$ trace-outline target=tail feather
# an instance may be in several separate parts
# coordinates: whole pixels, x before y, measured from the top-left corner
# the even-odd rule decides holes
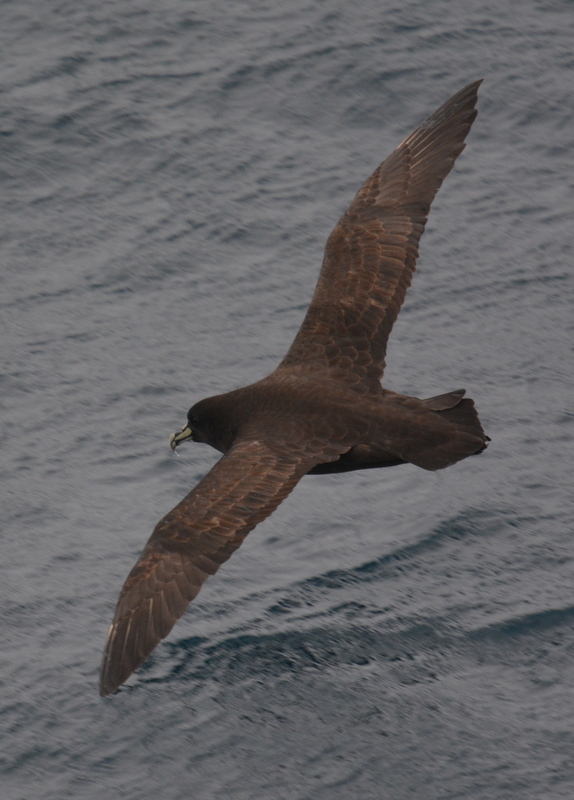
[[[466,392],[466,389],[460,389],[429,398],[420,401],[424,406],[434,411],[440,411],[452,408],[460,403]]]
[[[480,422],[473,400],[469,399],[462,399],[457,405],[447,409],[439,410],[435,412],[442,418],[462,429],[476,436],[482,440],[483,444],[478,453],[485,449],[487,441],[491,441],[485,433]]]
[[[458,390],[421,401],[424,407],[434,412],[431,416],[449,424],[436,426],[430,422],[428,431],[430,435],[426,445],[409,454],[407,460],[425,469],[434,470],[445,468],[469,456],[482,452],[490,440],[482,428],[473,400],[463,398],[464,390]]]

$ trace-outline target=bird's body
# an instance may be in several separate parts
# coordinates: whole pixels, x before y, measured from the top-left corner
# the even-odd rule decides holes
[[[485,441],[471,400],[462,401],[464,391],[460,390],[426,400],[405,396],[383,389],[374,396],[367,395],[359,399],[353,389],[335,382],[331,384],[319,377],[293,375],[290,371],[278,370],[257,383],[201,401],[190,412],[195,419],[192,440],[206,443],[223,453],[229,452],[235,441],[251,437],[281,442],[287,436],[294,445],[303,430],[308,440],[311,430],[315,439],[337,449],[338,460],[321,462],[308,471],[315,474],[393,465],[408,461],[429,470],[444,468],[479,450]],[[457,438],[453,437],[452,414],[462,415],[467,425],[463,428],[457,419]],[[288,425],[294,427],[289,435]],[[413,432],[417,433],[413,445]]]
[[[103,696],[116,690],[168,632],[207,579],[237,549],[249,531],[276,508],[304,475],[387,467],[409,462],[428,470],[442,469],[484,449],[487,441],[472,401],[460,389],[425,400],[393,393],[381,387],[387,340],[414,272],[420,239],[433,197],[464,146],[464,139],[474,119],[478,81],[464,88],[415,130],[367,180],[329,238],[319,281],[305,319],[287,355],[274,372],[257,383],[198,402],[189,411],[187,424],[169,440],[173,449],[188,439],[207,443],[224,454],[207,476],[158,524],[122,589],[104,652],[100,689]]]

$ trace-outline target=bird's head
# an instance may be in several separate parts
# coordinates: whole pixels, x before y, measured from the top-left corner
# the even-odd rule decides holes
[[[170,446],[173,451],[181,444],[186,441],[191,440],[198,442],[207,442],[205,426],[199,416],[195,413],[195,406],[189,410],[187,417],[187,422],[182,428],[180,432],[174,433],[170,436],[169,441]]]
[[[214,398],[208,398],[195,404],[189,411],[187,415],[187,421],[180,432],[175,433],[170,436],[169,441],[171,449],[175,451],[180,444],[191,439],[196,442],[208,443],[217,449],[222,449],[219,445],[217,432],[219,428]]]

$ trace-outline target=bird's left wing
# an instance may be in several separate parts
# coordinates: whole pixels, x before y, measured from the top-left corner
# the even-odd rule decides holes
[[[315,441],[297,443],[291,441],[288,446],[252,438],[237,442],[188,495],[159,522],[122,588],[106,643],[101,670],[100,691],[102,696],[113,693],[144,660],[155,647],[169,632],[209,576],[215,573],[240,545],[248,533],[280,504],[303,476],[317,463],[335,459],[341,451]]]

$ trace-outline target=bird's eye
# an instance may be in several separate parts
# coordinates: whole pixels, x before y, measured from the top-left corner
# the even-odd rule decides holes
[[[192,416],[191,416],[189,417],[188,418],[188,422],[189,426],[192,430],[199,425],[199,423],[196,417]]]

